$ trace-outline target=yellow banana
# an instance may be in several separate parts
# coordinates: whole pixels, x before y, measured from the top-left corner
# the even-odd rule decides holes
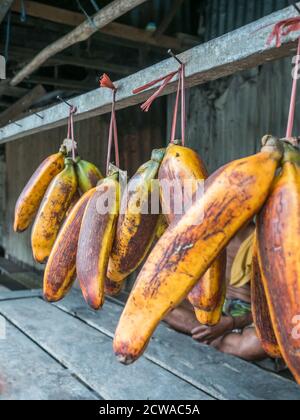
[[[121,282],[133,272],[137,269],[147,254],[155,238],[158,224],[160,220],[159,214],[152,214],[151,209],[151,198],[153,185],[153,181],[156,177],[166,149],[159,149],[152,152],[151,160],[142,166],[133,177],[130,181],[128,185],[122,200],[121,207],[122,211],[119,217],[116,234],[112,251],[109,261],[107,276],[109,280],[116,282]]]
[[[282,174],[277,179],[267,202],[258,218],[257,227],[258,249],[260,267],[273,327],[280,348],[281,354],[298,383],[300,383],[300,336],[299,331],[300,309],[300,249],[299,245],[300,225],[300,153],[290,146],[286,145]]]
[[[226,292],[227,290],[225,281],[222,285],[222,291],[220,295],[217,303],[215,307],[212,311],[202,310],[204,309],[199,309],[195,307],[195,313],[196,317],[200,324],[209,326],[213,326],[218,325],[221,319],[223,311],[223,309],[226,297]]]
[[[187,295],[207,270],[216,258],[225,248],[232,238],[260,209],[267,198],[283,153],[280,141],[270,136],[263,138],[264,147],[261,153],[228,164],[209,181],[205,193],[187,212],[176,224],[172,224],[159,241],[148,258],[138,277],[134,288],[128,300],[117,328],[114,340],[114,350],[120,362],[128,364],[136,360],[144,351],[150,338],[158,324],[170,310],[176,307]]]
[[[252,265],[251,288],[251,292],[252,314],[258,337],[265,352],[272,358],[280,358],[281,354],[272,324],[262,278],[262,275],[259,264],[256,234],[255,237],[253,247],[253,260]]]
[[[175,201],[177,198],[175,193],[185,191],[185,196],[180,198],[188,204],[193,202],[195,193],[199,187],[199,181],[203,181],[207,179],[208,173],[204,163],[198,154],[190,148],[180,146],[180,142],[178,139],[174,144],[170,144],[160,169],[159,174],[160,183],[165,180],[174,183],[174,188],[168,190],[167,195],[162,187],[161,192],[161,199],[163,211],[166,213],[166,218],[170,223],[179,221],[182,216],[181,214],[176,214]],[[204,276],[199,281],[187,297],[194,308],[210,311],[214,310],[220,301],[221,296],[223,292],[223,284],[226,280],[225,276],[226,272],[226,251],[224,251],[221,256],[217,258]],[[186,185],[188,181],[190,185]],[[171,205],[168,204],[168,199]]]
[[[85,209],[90,199],[96,191],[96,187],[84,194],[73,208],[59,233],[47,263],[44,275],[44,297],[47,301],[54,302],[58,301],[64,298],[70,289],[76,277],[76,258],[79,235],[81,225]]]
[[[76,160],[76,163],[75,167],[78,180],[79,187],[82,193],[84,193],[93,188],[96,187],[99,180],[103,179],[103,177],[99,169],[93,164],[89,162],[82,160],[79,156]]]
[[[83,219],[79,237],[76,266],[78,278],[83,295],[86,301],[93,309],[98,310],[104,304],[104,287],[106,276],[109,257],[111,251],[114,238],[119,210],[119,193],[118,172],[115,172],[100,183],[95,193],[91,198],[86,208]]]
[[[36,261],[41,263],[45,263],[49,256],[55,241],[62,222],[75,194],[77,190],[77,179],[72,159],[66,157],[65,162],[65,169],[55,177],[49,186],[40,208],[33,227],[31,239],[32,245],[33,255]]]
[[[224,292],[224,287],[226,295],[226,266],[227,254],[225,250],[220,255],[205,274],[198,282],[189,294],[188,299],[195,309],[197,309],[205,311],[210,312],[214,310],[220,305],[220,301]]]
[[[32,176],[23,190],[16,204],[15,210],[14,227],[15,232],[24,232],[30,225],[32,223],[47,189],[53,178],[63,170],[64,166],[64,152],[59,152],[46,158]]]

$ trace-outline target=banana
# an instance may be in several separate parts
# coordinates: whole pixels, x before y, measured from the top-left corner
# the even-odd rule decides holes
[[[114,296],[118,295],[122,291],[123,285],[123,283],[121,282],[116,282],[112,281],[107,278],[105,279],[104,288],[104,294],[110,296]]]
[[[33,254],[36,261],[41,263],[45,263],[50,254],[58,233],[61,224],[70,205],[73,197],[77,190],[77,179],[72,158],[65,158],[65,169],[55,177],[49,186],[41,205],[33,227],[31,239]]]
[[[180,145],[180,140],[168,146],[167,152],[160,168],[159,175],[160,183],[164,180],[173,182],[175,189],[170,189],[171,193],[167,198],[164,189],[161,189],[161,200],[163,212],[166,212],[166,218],[170,224],[178,221],[182,217],[181,214],[176,214],[175,210],[176,191],[182,191],[187,189],[187,194],[181,199],[185,199],[187,203],[192,203],[195,193],[199,186],[199,181],[205,181],[208,177],[208,172],[203,161],[195,151],[189,148]],[[226,272],[226,251],[224,251],[220,257],[215,261],[205,275],[199,281],[189,295],[188,298],[190,302],[195,308],[210,312],[215,309],[219,302],[223,291],[223,284],[226,280],[225,276]],[[190,187],[184,184],[187,180],[191,183]]]
[[[168,228],[168,223],[165,216],[166,215],[160,214],[156,230],[155,237],[156,240],[159,240],[163,235]]]
[[[267,198],[283,153],[280,141],[271,136],[267,136],[263,140],[264,147],[260,153],[231,163],[227,165],[213,177],[213,181],[208,183],[204,196],[198,200],[176,224],[172,224],[159,241],[148,258],[138,277],[134,288],[127,302],[115,334],[114,343],[114,351],[119,361],[125,364],[129,364],[136,360],[144,351],[150,338],[158,324],[170,310],[176,307],[187,295],[207,270],[216,258],[225,248],[232,238],[260,209]]]
[[[183,186],[185,181],[191,181],[191,189],[185,198],[187,203],[191,201],[200,184],[196,181],[208,179],[208,172],[204,163],[200,157],[194,150],[180,145],[180,140],[176,140],[174,144],[169,145],[159,171],[159,176],[160,186],[165,179],[169,183],[174,183],[174,188],[169,196],[163,188],[161,188],[161,200],[162,212],[165,216],[169,224],[180,219],[183,212],[176,214],[177,209],[174,203],[176,198],[175,191],[182,191]]]
[[[257,227],[259,261],[273,327],[280,348],[281,354],[298,383],[300,383],[300,339],[299,330],[300,308],[300,249],[299,245],[300,223],[300,153],[287,144],[282,171],[275,183],[269,198],[258,218]]]
[[[93,164],[89,162],[82,160],[79,156],[76,160],[75,169],[76,167],[76,175],[77,173],[79,187],[82,193],[84,193],[93,188],[96,187],[97,184],[103,177],[99,169]]]
[[[272,358],[281,358],[281,354],[271,321],[268,305],[262,279],[262,275],[259,264],[257,245],[257,239],[255,238],[254,242],[252,266],[251,287],[252,314],[258,337],[265,352]]]
[[[142,166],[133,177],[130,181],[124,194],[121,205],[122,210],[119,217],[116,234],[112,251],[109,261],[107,276],[109,280],[116,282],[121,282],[137,269],[147,254],[155,238],[160,218],[159,214],[152,214],[151,209],[151,201],[153,181],[156,177],[166,149],[157,149],[152,152],[151,160]]]
[[[218,325],[221,319],[223,311],[224,303],[225,303],[227,287],[225,281],[222,285],[221,293],[219,297],[219,299],[215,307],[212,311],[202,310],[204,309],[199,309],[195,307],[195,313],[196,317],[200,324],[208,326],[213,326]]]
[[[73,197],[69,207],[66,213],[65,218],[67,219],[70,214],[80,199],[81,196],[78,190],[77,190]]]
[[[86,208],[83,219],[79,237],[76,266],[78,278],[83,295],[86,301],[93,309],[98,310],[104,304],[104,285],[106,277],[108,262],[111,251],[114,238],[119,210],[119,193],[118,172],[114,172],[100,183],[95,193],[91,198]]]
[[[80,229],[85,209],[90,199],[96,191],[96,187],[84,194],[73,208],[59,233],[47,263],[44,275],[44,298],[50,302],[55,302],[64,298],[70,289],[76,277],[76,258],[78,241]]]
[[[220,256],[216,260],[205,274],[198,282],[189,294],[188,299],[195,309],[197,309],[205,311],[210,312],[216,309],[219,305],[225,288],[225,294],[226,292],[226,266],[227,254],[225,249]]]
[[[14,232],[23,232],[30,226],[37,212],[48,187],[54,177],[62,171],[64,167],[64,152],[59,152],[59,153],[52,155],[45,159],[32,176],[23,190],[16,204],[15,210],[14,227]]]

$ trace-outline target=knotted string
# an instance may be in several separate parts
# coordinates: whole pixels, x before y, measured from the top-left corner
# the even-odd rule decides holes
[[[286,36],[292,32],[300,31],[300,16],[291,18],[280,21],[276,24],[275,24],[272,32],[267,40],[267,44],[270,45],[275,38],[276,40],[276,47],[279,48],[282,44],[282,37]],[[296,101],[297,95],[298,75],[299,71],[300,49],[300,37],[298,41],[297,55],[294,76],[293,74],[293,83],[289,111],[288,122],[287,127],[286,138],[291,138],[293,133],[294,123],[295,117]]]
[[[133,90],[133,94],[137,94],[146,90],[154,86],[163,81],[163,82],[156,92],[152,95],[150,97],[146,102],[141,105],[141,109],[145,112],[148,112],[150,108],[154,101],[158,98],[169,83],[173,80],[176,75],[178,75],[178,84],[176,98],[174,107],[174,111],[171,132],[171,137],[170,142],[174,144],[176,133],[179,106],[180,94],[181,92],[181,117],[182,139],[182,144],[185,144],[186,115],[186,108],[185,85],[185,64],[181,64],[178,70],[160,78],[148,83],[143,86]]]
[[[74,135],[74,121],[73,117],[74,115],[77,111],[77,107],[72,107],[74,106],[70,107],[68,122],[68,129],[67,138],[72,140],[72,158],[74,162],[76,158],[76,151]]]
[[[100,79],[100,87],[110,88],[113,92],[112,103],[111,117],[109,130],[108,147],[107,155],[106,172],[108,175],[111,158],[112,145],[114,141],[116,166],[120,167],[119,149],[117,125],[115,108],[116,104],[116,99],[117,89],[108,76],[105,73]]]

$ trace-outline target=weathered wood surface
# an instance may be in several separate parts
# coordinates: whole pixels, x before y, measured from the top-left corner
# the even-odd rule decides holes
[[[42,297],[42,292],[43,291],[35,289],[37,290],[29,290],[11,291],[1,292],[0,295],[0,302],[12,300],[25,299],[30,299],[34,297]]]
[[[35,71],[50,58],[56,54],[68,48],[77,43],[84,41],[88,39],[101,28],[105,27],[107,25],[136,7],[144,3],[149,0],[114,0],[104,7],[97,13],[93,17],[93,26],[88,19],[72,31],[48,46],[44,49],[36,56],[23,68],[15,75],[10,83],[12,86],[16,86]]]
[[[195,86],[224,77],[242,70],[260,65],[269,61],[292,55],[295,50],[296,42],[299,36],[299,32],[292,33],[284,38],[281,48],[275,48],[275,44],[267,45],[266,41],[273,24],[282,19],[296,16],[296,9],[291,6],[261,19],[232,32],[183,53],[179,56],[186,64],[187,87]],[[176,69],[177,65],[174,59],[169,59],[117,82],[119,89],[117,97],[117,109],[123,108],[141,103],[153,90],[136,95],[132,95],[133,89]],[[44,112],[44,120],[32,115],[20,121],[21,127],[14,125],[7,125],[0,133],[0,144],[34,133],[65,124],[68,113],[68,108],[61,104],[52,107]],[[111,105],[111,91],[97,89],[73,99],[73,103],[78,107],[77,120],[84,119],[109,112]],[[163,93],[168,94],[176,90],[177,84],[175,80]]]
[[[126,400],[147,399],[165,399],[204,400],[212,398],[191,385],[143,357],[139,363],[129,367],[122,366],[116,361],[112,351],[112,340],[106,335],[52,305],[48,304],[37,298],[2,302],[0,306],[0,313],[4,316],[54,358],[66,367],[92,389],[105,399],[122,399]],[[13,358],[16,363],[15,369],[19,368],[20,360]],[[22,362],[23,372],[27,370]]]
[[[28,269],[24,269],[19,265],[10,260],[6,259],[7,258],[0,257],[0,272],[3,272],[8,274],[11,273],[17,273],[22,272],[29,271]]]
[[[170,329],[165,325],[161,324],[154,335],[144,357],[187,381],[215,398],[225,400],[258,400],[282,400],[289,399],[300,400],[300,388],[294,383],[272,374],[239,359],[225,355],[207,346],[203,346],[195,342],[190,338],[180,334]],[[103,310],[98,313],[93,312],[87,307],[78,291],[73,291],[66,299],[58,303],[57,306],[70,313],[112,338],[123,307],[107,300]],[[137,367],[140,361],[136,363]]]
[[[0,338],[0,400],[88,400],[93,400],[101,398],[91,391],[83,384],[74,377],[71,372],[66,369],[40,348],[32,341],[10,323],[6,321],[6,338]],[[0,322],[4,323],[3,318]]]

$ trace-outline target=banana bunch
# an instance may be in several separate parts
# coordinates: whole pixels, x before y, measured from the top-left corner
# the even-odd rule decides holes
[[[283,146],[279,140],[271,136],[266,136],[263,140],[263,147],[260,153],[243,159],[232,162],[220,169],[205,182],[205,192],[185,213],[179,220],[172,223],[153,249],[139,275],[120,319],[114,338],[114,351],[119,361],[125,364],[130,364],[141,356],[157,326],[167,313],[185,299],[202,277],[221,254],[235,234],[261,210],[269,195],[279,166],[283,156]],[[220,311],[221,303],[217,302],[213,311]],[[224,299],[224,293],[220,299]],[[299,257],[297,262],[299,266]]]
[[[157,176],[159,168],[165,153],[165,149],[157,149],[152,152],[151,160],[140,167],[136,173],[129,182],[121,201],[121,213],[118,220],[117,228],[113,246],[108,265],[107,276],[109,284],[117,283],[121,283],[133,272],[137,269],[144,259],[148,252],[155,238],[156,234],[161,234],[164,229],[164,222],[159,213],[155,214],[151,211],[151,198],[155,188],[153,181]]]
[[[266,297],[273,328],[279,348],[275,345],[276,352],[281,354],[299,384],[300,382],[300,336],[299,332],[300,308],[300,250],[299,243],[300,221],[300,151],[288,144],[285,144],[285,150],[281,173],[278,176],[273,184],[270,195],[265,205],[257,218],[257,249],[261,280]],[[274,338],[271,343],[275,343]]]
[[[159,171],[159,179],[161,184],[166,180],[173,183],[173,189],[169,188],[167,192],[161,186],[161,198],[162,208],[167,220],[170,224],[178,221],[182,217],[182,213],[188,209],[195,199],[195,195],[203,182],[208,178],[208,172],[203,161],[197,153],[189,148],[181,146],[181,142],[178,139],[174,144],[170,144]],[[226,293],[225,275],[226,273],[226,250],[219,256],[213,263],[209,269],[188,295],[188,299],[195,309],[195,313],[200,323],[207,325],[215,325],[219,323]],[[176,203],[181,202],[185,207],[180,209],[175,209]],[[185,191],[185,197],[177,197],[182,191]]]
[[[82,160],[78,157],[75,162],[67,156],[67,151],[65,146],[63,145],[58,153],[50,156],[42,163],[32,176],[22,192],[17,202],[15,210],[14,229],[17,232],[22,232],[29,228],[34,219],[35,220],[32,231],[31,240],[33,255],[36,261],[42,264],[46,262],[49,257],[63,222],[70,214],[80,199],[80,195],[92,189],[102,177],[100,171],[92,164]]]

